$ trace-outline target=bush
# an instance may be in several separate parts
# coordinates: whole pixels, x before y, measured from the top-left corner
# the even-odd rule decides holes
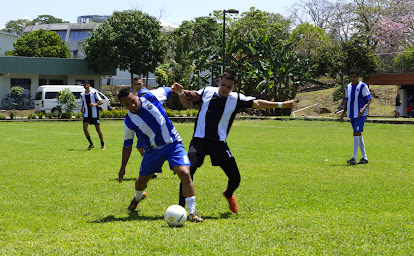
[[[16,113],[13,111],[11,111],[9,115],[10,119],[14,119],[16,117]]]
[[[81,118],[83,114],[81,112],[77,112],[76,114],[75,112],[75,118]]]
[[[71,111],[67,111],[67,112],[62,113],[60,117],[62,119],[72,119],[72,117],[73,113]]]
[[[36,119],[36,114],[32,113],[29,113],[28,115],[28,119]]]
[[[51,112],[47,114],[47,118],[49,119],[53,119],[53,113]]]
[[[104,118],[108,116],[108,111],[102,110],[99,112],[99,117],[102,118]]]
[[[0,120],[5,120],[7,118],[2,114],[0,112]]]
[[[46,115],[42,112],[38,112],[40,113],[37,113],[37,117],[40,119],[41,119]]]
[[[170,109],[166,110],[166,113],[168,117],[173,117],[174,115],[174,111],[172,110],[168,110]]]

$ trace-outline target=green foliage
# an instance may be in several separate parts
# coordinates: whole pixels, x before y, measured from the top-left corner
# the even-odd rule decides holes
[[[57,102],[61,109],[64,109],[65,114],[64,116],[65,118],[69,118],[72,117],[72,110],[78,106],[75,95],[70,91],[71,90],[67,88],[65,89],[60,91],[58,97]]]
[[[406,49],[405,52],[398,54],[397,57],[395,57],[393,61],[395,70],[399,70],[401,72],[410,72],[414,71],[414,45],[413,47]]]
[[[9,115],[10,119],[15,119],[16,115],[17,114],[13,111],[10,111]]]
[[[62,19],[54,17],[55,16],[49,15],[40,15],[32,21],[33,25],[46,24],[64,23],[69,23],[69,21],[63,21]]]
[[[80,112],[76,112],[75,114],[75,118],[80,119],[78,118],[82,118],[83,114]],[[101,112],[102,112],[102,111],[101,110]]]
[[[15,98],[21,97],[23,93],[23,88],[19,86],[13,86],[10,90],[10,95]]]
[[[114,104],[114,100],[113,93],[110,91],[105,91],[104,94],[109,100],[110,104],[112,105]]]
[[[36,114],[34,113],[29,113],[28,115],[28,119],[36,119]]]
[[[93,70],[99,72],[104,72],[118,68],[122,70],[127,70],[132,74],[146,74],[149,72],[154,72],[156,67],[163,61],[166,51],[166,47],[165,40],[160,32],[161,26],[159,21],[154,17],[140,11],[125,11],[121,12],[115,12],[99,26],[87,40],[84,47],[86,56],[85,60],[88,66]]]
[[[2,114],[0,112],[0,120],[5,120],[7,118]]]
[[[49,119],[53,119],[54,115],[51,111],[50,113],[47,114],[47,118]]]
[[[38,111],[37,116],[39,119],[43,119],[44,116],[45,118],[45,113],[41,112],[39,112]]]
[[[170,67],[168,64],[165,64],[161,65],[155,69],[155,73],[157,84],[157,85],[162,87],[163,86],[169,87],[170,86],[174,83],[173,75],[171,71],[170,72]]]
[[[21,34],[22,34],[25,28],[25,27],[29,26],[33,24],[32,21],[31,21],[27,19],[19,19],[17,20],[11,20],[7,22],[6,21],[5,27],[3,30],[3,31],[20,35]]]
[[[15,56],[38,57],[45,57],[66,58],[70,58],[69,49],[65,42],[61,40],[61,37],[53,31],[48,31],[42,29],[24,34],[13,43],[14,48],[13,55]]]

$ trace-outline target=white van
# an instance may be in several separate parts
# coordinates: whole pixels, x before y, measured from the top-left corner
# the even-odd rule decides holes
[[[59,112],[57,100],[60,91],[65,90],[63,89],[68,89],[75,95],[78,106],[72,111],[75,113],[81,111],[82,103],[81,93],[84,93],[85,91],[84,87],[79,85],[44,85],[38,87],[35,98],[35,113],[41,112],[46,113],[55,112]],[[94,92],[97,92],[102,99],[104,103],[98,107],[101,110],[110,110],[111,108],[109,99],[103,94],[94,88],[91,87],[90,90]]]

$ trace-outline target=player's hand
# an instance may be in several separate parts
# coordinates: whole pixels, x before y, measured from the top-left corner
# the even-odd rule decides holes
[[[362,110],[358,113],[358,117],[362,116],[365,111],[364,109],[360,109]]]
[[[120,184],[123,180],[123,178],[125,174],[125,167],[121,167],[118,174],[118,180]]]
[[[183,90],[183,86],[178,83],[174,83],[171,87],[171,90],[178,94],[182,92]]]
[[[93,103],[89,103],[90,106],[92,107],[97,106]]]
[[[298,101],[296,99],[292,99],[294,100],[291,100],[283,102],[284,105],[286,105],[286,108],[291,108],[295,107]]]

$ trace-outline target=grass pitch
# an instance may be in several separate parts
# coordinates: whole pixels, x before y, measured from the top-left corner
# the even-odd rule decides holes
[[[412,150],[414,138],[412,125],[365,124],[364,138],[370,163],[366,165],[347,166],[346,162],[352,155],[352,130],[349,123],[296,121],[236,121],[230,132],[228,143],[238,163],[242,178],[241,184],[235,195],[239,204],[240,214],[231,214],[221,192],[226,188],[227,178],[219,167],[212,167],[208,157],[195,176],[197,208],[205,223],[187,223],[181,228],[171,228],[163,221],[163,214],[169,205],[178,203],[178,178],[164,165],[163,172],[157,179],[151,180],[147,189],[148,197],[140,204],[137,212],[129,212],[125,209],[133,195],[133,189],[141,158],[136,150],[132,154],[123,183],[118,184],[117,175],[121,162],[121,152],[123,141],[123,123],[119,121],[101,121],[107,150],[103,151],[97,148],[87,152],[88,143],[83,134],[81,122],[20,122],[0,123],[0,255],[289,255],[409,255],[414,251],[414,183]],[[187,149],[192,135],[193,124],[175,123]],[[89,129],[95,145],[99,145],[99,139],[92,125]]]

